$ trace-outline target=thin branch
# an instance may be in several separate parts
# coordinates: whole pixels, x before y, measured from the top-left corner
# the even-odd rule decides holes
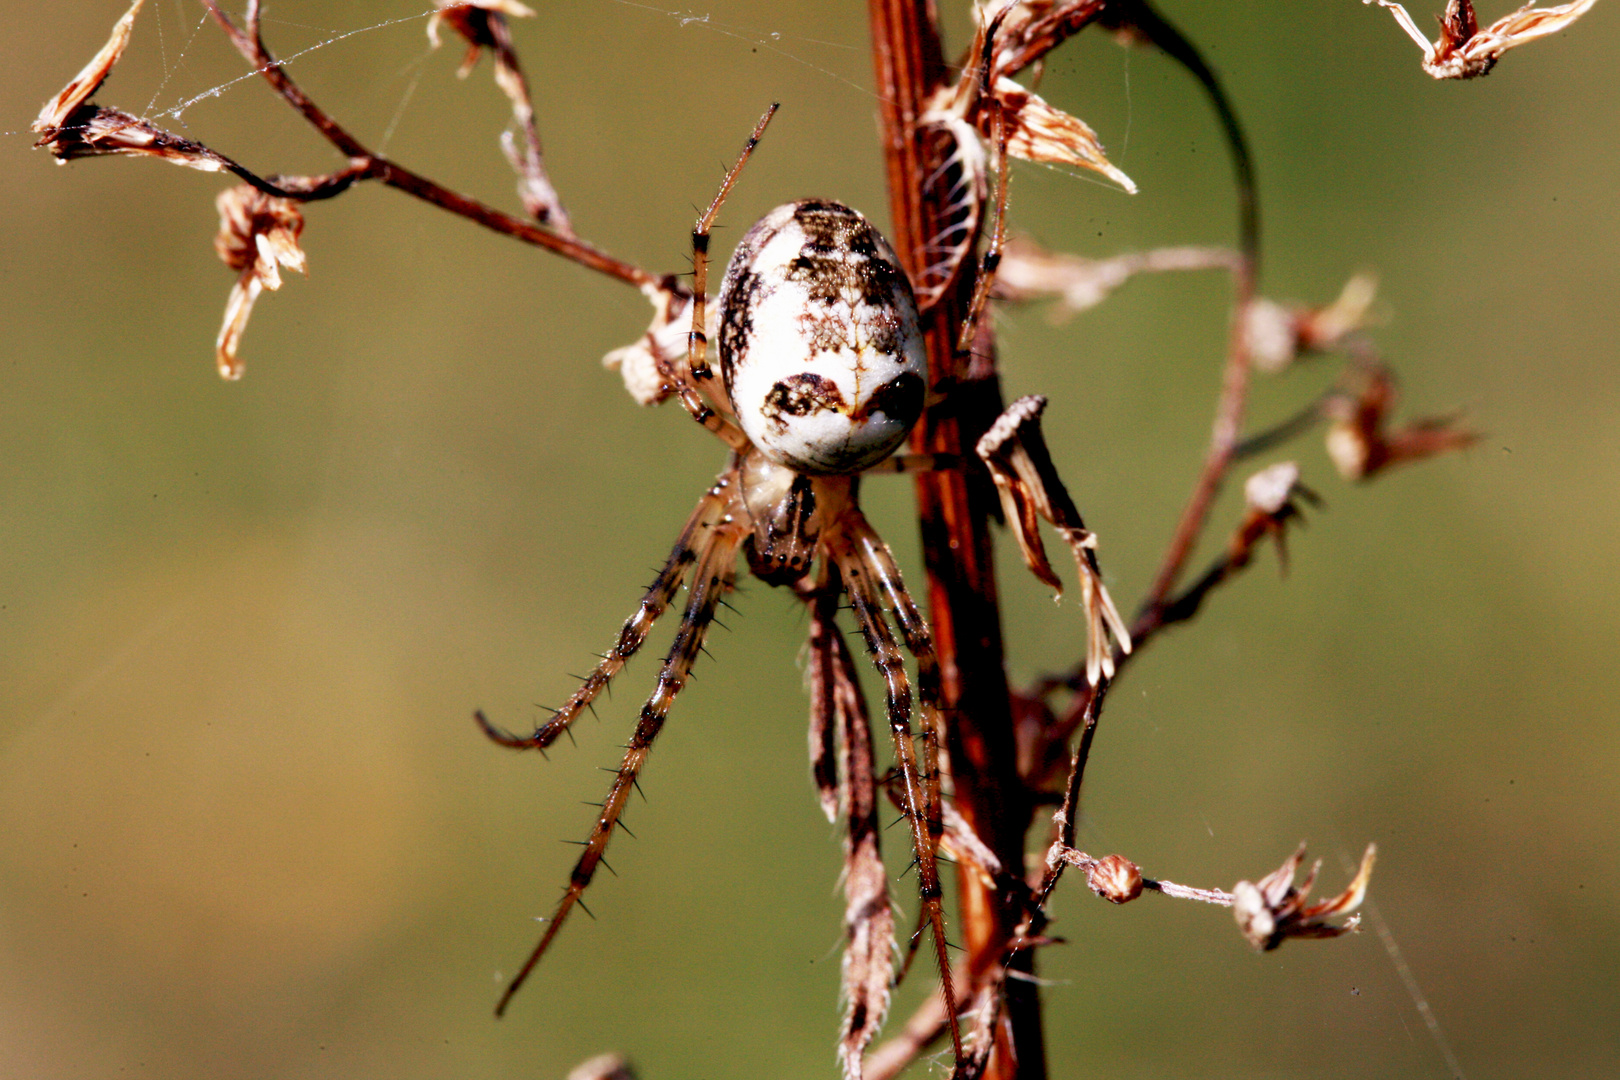
[[[1130,634],[1139,643],[1159,629],[1163,610],[1197,542],[1238,445],[1252,369],[1247,329],[1247,312],[1254,299],[1259,263],[1259,221],[1258,200],[1251,154],[1235,112],[1220,83],[1194,46],[1142,0],[1129,0],[1114,18],[1138,31],[1190,71],[1204,89],[1217,113],[1232,156],[1239,211],[1239,249],[1243,257],[1234,271],[1234,303],[1225,368],[1209,447],[1193,490],[1145,602]]]
[[[259,30],[259,0],[250,1],[245,17],[246,29],[237,26],[220,8],[217,0],[202,0],[237,49],[291,107],[297,111],[338,150],[349,158],[357,179],[374,179],[503,235],[543,248],[642,290],[658,286],[658,276],[609,255],[583,241],[547,230],[446,188],[368,149],[303,92],[265,47]],[[316,197],[292,192],[269,191],[296,199]]]
[[[1233,895],[1226,891],[1215,889],[1203,889],[1182,885],[1169,881],[1144,878],[1142,884],[1145,889],[1151,890],[1173,898],[1194,900],[1229,907],[1233,904]]]

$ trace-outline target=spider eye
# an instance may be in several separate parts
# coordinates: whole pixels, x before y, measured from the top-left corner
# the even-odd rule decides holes
[[[836,202],[814,201],[784,205],[766,215],[745,235],[729,265],[719,301],[721,316],[719,347],[722,375],[741,428],[771,461],[802,472],[846,475],[872,466],[898,448],[921,411],[926,388],[926,360],[912,288],[891,247],[861,214]]]

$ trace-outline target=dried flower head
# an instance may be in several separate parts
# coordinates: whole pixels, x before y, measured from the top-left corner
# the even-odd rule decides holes
[[[692,319],[690,295],[655,284],[642,289],[655,308],[654,318],[647,331],[634,343],[611,351],[603,357],[603,365],[611,370],[618,370],[630,395],[641,405],[656,405],[675,394],[675,366],[686,364]],[[711,341],[718,335],[719,305],[709,304],[705,310],[706,331]]]
[[[1390,10],[1400,26],[1424,50],[1423,69],[1435,79],[1469,79],[1487,74],[1505,52],[1533,40],[1562,31],[1593,6],[1596,0],[1578,0],[1554,7],[1540,8],[1528,3],[1480,31],[1471,0],[1449,0],[1445,13],[1440,17],[1440,36],[1432,43],[1427,40],[1403,6],[1393,0],[1362,0]]]
[[[458,71],[459,76],[465,78],[476,64],[482,49],[498,50],[505,29],[504,18],[535,17],[535,11],[514,0],[436,0],[436,12],[428,19],[427,34],[433,48],[441,47],[440,26],[447,25],[468,42],[468,50]]]
[[[221,260],[240,274],[228,300],[224,320],[217,341],[216,355],[220,376],[232,380],[241,378],[243,368],[236,351],[253,306],[262,289],[278,290],[281,284],[280,266],[307,274],[305,255],[297,243],[305,221],[298,204],[291,200],[267,195],[245,184],[223,191],[215,201],[220,217],[220,229],[214,244]]]
[[[577,1066],[568,1073],[567,1080],[636,1080],[636,1073],[623,1056],[615,1053],[608,1053],[591,1058]]]
[[[1116,854],[1103,857],[1087,867],[1087,884],[1095,894],[1114,904],[1122,904],[1135,899],[1141,894],[1143,886],[1142,874],[1134,863],[1122,856]]]
[[[1377,278],[1363,272],[1352,277],[1332,303],[1316,308],[1285,304],[1260,297],[1249,305],[1245,315],[1245,328],[1250,354],[1257,369],[1274,374],[1285,369],[1301,356],[1330,349],[1338,345],[1348,336],[1366,325],[1369,311],[1376,296]]]
[[[1307,846],[1303,843],[1279,868],[1256,883],[1241,881],[1233,889],[1233,912],[1242,934],[1256,949],[1264,951],[1276,948],[1286,937],[1329,938],[1359,930],[1359,916],[1354,916],[1342,924],[1330,924],[1325,919],[1353,911],[1364,899],[1376,853],[1376,845],[1368,844],[1358,872],[1347,888],[1336,897],[1311,905],[1305,903],[1321,865],[1320,859],[1296,889],[1294,877],[1305,856]]]
[[[47,146],[60,163],[87,157],[117,155],[156,157],[183,166],[207,172],[226,172],[232,165],[227,159],[201,144],[175,135],[120,110],[85,104],[67,116],[61,126],[52,130],[38,145]]]
[[[1252,475],[1245,483],[1246,514],[1228,545],[1227,564],[1229,571],[1249,565],[1259,541],[1268,536],[1274,540],[1284,572],[1288,564],[1286,530],[1289,523],[1304,521],[1299,504],[1301,500],[1319,506],[1322,502],[1315,493],[1300,483],[1300,472],[1296,463],[1290,461],[1274,464]]]
[[[1392,432],[1385,429],[1398,397],[1392,373],[1380,366],[1367,371],[1365,386],[1357,396],[1341,395],[1329,400],[1324,408],[1331,421],[1326,438],[1327,453],[1342,476],[1351,480],[1365,480],[1395,465],[1424,459],[1452,450],[1463,449],[1478,441],[1480,435],[1457,427],[1457,416],[1425,417]]]

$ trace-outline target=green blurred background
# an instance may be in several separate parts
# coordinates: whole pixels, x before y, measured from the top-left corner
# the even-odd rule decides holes
[[[309,208],[309,275],[262,299],[244,342],[245,381],[221,383],[211,349],[231,277],[211,252],[219,178],[138,160],[53,165],[25,131],[37,109],[103,42],[123,2],[5,3],[0,62],[0,365],[0,1077],[559,1077],[592,1053],[622,1050],[648,1079],[833,1076],[840,912],[838,832],[819,816],[804,760],[803,615],[784,592],[748,586],[657,746],[614,866],[503,1022],[490,1019],[500,982],[530,947],[586,827],[655,665],[633,663],[611,703],[548,761],[491,747],[469,722],[475,705],[522,729],[608,644],[723,453],[675,409],[640,410],[598,358],[642,332],[649,309],[626,288],[377,188]],[[1403,376],[1408,414],[1463,408],[1487,438],[1473,450],[1353,488],[1336,480],[1315,437],[1288,449],[1330,504],[1297,539],[1286,581],[1271,557],[1147,653],[1113,694],[1088,779],[1083,846],[1132,856],[1151,874],[1218,887],[1268,871],[1307,836],[1333,890],[1368,839],[1382,850],[1371,894],[1467,1078],[1620,1075],[1620,727],[1617,722],[1619,387],[1614,371],[1620,167],[1619,11],[1601,3],[1572,32],[1512,54],[1483,82],[1434,84],[1388,14],[1348,0],[1162,4],[1222,73],[1252,135],[1265,203],[1267,296],[1323,303],[1359,268],[1382,275],[1380,342]],[[633,2],[561,0],[518,26],[552,174],[584,236],[655,271],[684,270],[692,215],[768,100],[784,109],[726,211],[719,251],[774,203],[827,194],[885,216],[861,5],[715,0],[691,16]],[[1150,898],[1116,911],[1073,882],[1055,901],[1064,946],[1043,955],[1053,1077],[1445,1077],[1449,1066],[1377,933],[1254,956],[1223,911]],[[1048,434],[1124,605],[1141,596],[1202,452],[1223,346],[1227,286],[1215,275],[1136,281],[1103,308],[1057,327],[1038,308],[1000,315],[1007,391],[1049,394]],[[1014,225],[1053,247],[1098,255],[1169,243],[1231,241],[1229,169],[1208,107],[1178,68],[1091,33],[1052,56],[1042,92],[1092,123],[1141,195],[1033,165],[1014,169]],[[446,184],[513,208],[512,179],[494,146],[507,114],[484,69],[458,83],[458,48],[427,54],[422,3],[284,1],[270,7],[269,37],[293,73],[361,136]],[[265,172],[325,171],[334,156],[229,50],[194,4],[151,0],[101,102],[151,115],[228,83],[163,123]],[[1078,655],[1080,626],[1001,550],[1011,671],[1022,682]],[[908,484],[876,480],[865,501],[910,571],[917,563]],[[1325,363],[1257,387],[1255,422],[1283,417],[1332,377]],[[966,10],[949,3],[953,49],[966,41]],[[896,1004],[904,1015],[932,986],[918,977]]]

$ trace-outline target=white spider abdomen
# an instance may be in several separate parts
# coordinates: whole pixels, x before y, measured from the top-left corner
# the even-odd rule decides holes
[[[921,412],[926,392],[926,355],[911,285],[891,246],[861,214],[835,201],[805,201],[777,207],[749,229],[730,260],[720,294],[719,352],[722,377],[738,423],[752,442],[772,461],[803,473],[853,474],[874,465],[898,448]]]

